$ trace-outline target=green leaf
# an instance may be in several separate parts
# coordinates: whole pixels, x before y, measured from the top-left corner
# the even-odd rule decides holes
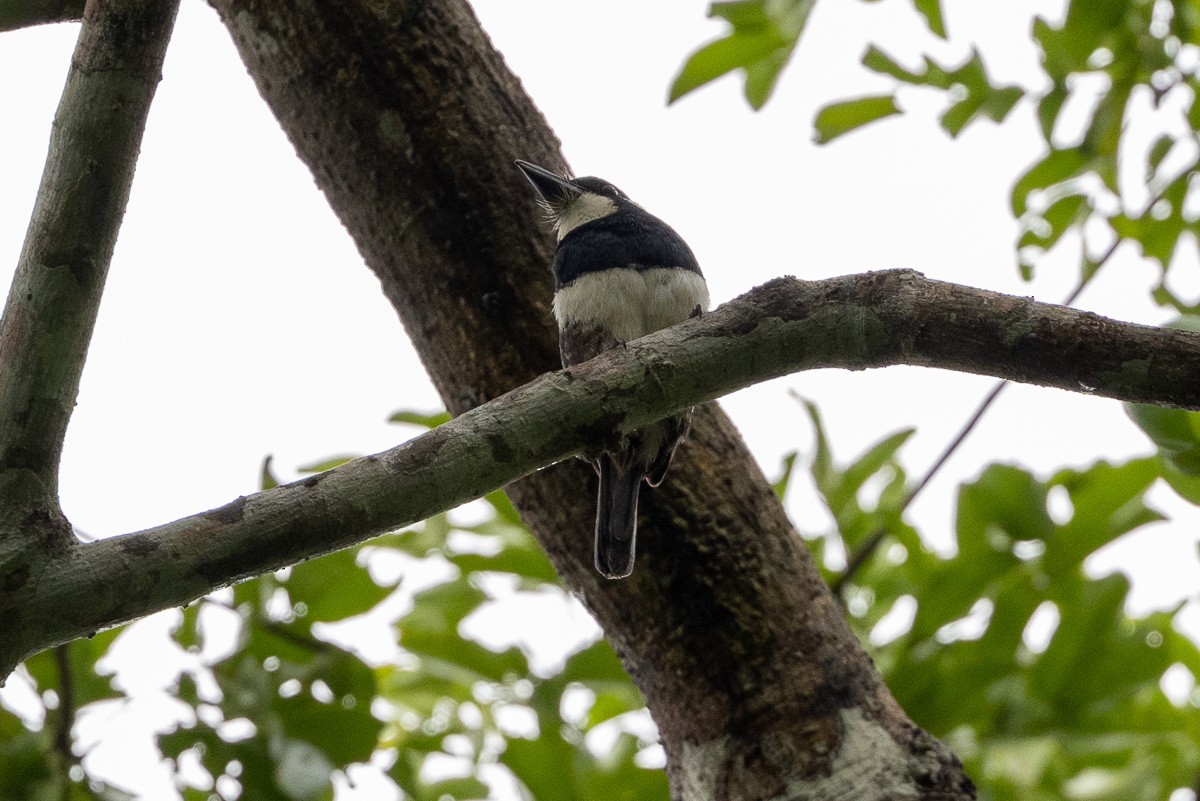
[[[446,779],[434,782],[427,786],[428,797],[435,799],[444,799],[449,798],[464,801],[472,799],[489,799],[489,787],[475,777],[466,777]]]
[[[825,144],[845,134],[881,119],[900,113],[900,109],[896,104],[894,95],[867,96],[827,105],[818,112],[814,122],[816,133],[815,141],[819,144]]]
[[[1193,76],[1189,76],[1185,84],[1192,89],[1192,99],[1187,111],[1187,120],[1189,128],[1192,132],[1200,131],[1200,80]]]
[[[456,633],[459,623],[488,598],[485,594],[466,580],[461,579],[433,587],[418,594],[414,597],[412,610],[400,621],[404,632],[417,631],[446,635]]]
[[[637,739],[629,733],[621,733],[608,758],[600,760],[588,759],[581,764],[579,771],[582,799],[611,799],[615,801],[648,801],[652,799],[668,799],[669,792],[664,771],[640,769],[633,762],[639,747]]]
[[[1037,190],[1043,190],[1073,178],[1079,177],[1088,171],[1092,164],[1091,158],[1078,148],[1062,150],[1053,150],[1028,170],[1014,185],[1011,196],[1013,217],[1020,217],[1027,211],[1029,195]]]
[[[531,581],[536,585],[557,585],[557,575],[545,555],[534,542],[527,547],[517,547],[510,544],[493,555],[470,553],[448,555],[448,559],[466,574],[483,571],[498,572],[518,576]]]
[[[288,797],[297,801],[318,801],[331,795],[333,765],[321,750],[304,741],[275,736],[270,741],[275,783]]]
[[[505,750],[500,756],[500,761],[508,767],[529,793],[529,797],[541,801],[582,801],[587,797],[578,793],[572,780],[572,770],[576,755],[573,749],[555,733],[535,741],[514,738],[508,740]]]
[[[1077,568],[1085,558],[1118,537],[1146,524],[1164,519],[1161,514],[1149,508],[1144,501],[1145,492],[1159,478],[1158,459],[1146,458],[1131,461],[1117,467],[1100,460],[1085,471],[1063,470],[1049,482],[1067,489],[1073,509],[1072,518],[1047,539],[1043,562],[1045,571],[1053,578],[1068,568]]]
[[[786,454],[782,460],[780,470],[780,476],[772,485],[773,491],[778,499],[783,500],[792,477],[796,461],[799,452],[794,450]]]
[[[1048,647],[1031,669],[1029,675],[1031,692],[1038,698],[1054,704],[1058,715],[1070,723],[1078,720],[1079,708],[1090,698],[1092,682],[1088,674],[1093,673],[1096,666],[1096,655],[1111,644],[1128,591],[1128,580],[1120,575],[1112,575],[1100,580],[1083,584],[1080,593],[1065,594],[1060,603],[1061,621]]]
[[[708,17],[724,19],[732,25],[735,30],[748,30],[768,25],[770,21],[765,4],[759,0],[727,0],[723,2],[711,2],[708,12]]]
[[[978,51],[973,49],[969,58],[960,67],[949,69],[941,66],[928,57],[924,59],[924,70],[920,72],[908,70],[873,44],[863,56],[862,62],[867,68],[909,84],[959,92],[961,96],[950,104],[942,115],[941,124],[952,136],[957,136],[965,126],[983,114],[996,122],[1003,121],[1018,101],[1025,96],[1024,90],[1014,86],[997,87],[991,84]]]
[[[388,422],[413,425],[428,429],[432,429],[449,421],[451,417],[450,412],[444,411],[427,413],[408,410],[401,410],[394,413],[388,418]]]
[[[1024,91],[1016,87],[1000,87],[986,94],[980,106],[981,111],[989,117],[993,122],[1000,123],[1004,121],[1015,106],[1025,95]]]
[[[934,34],[943,39],[947,38],[947,33],[944,21],[940,0],[912,0],[917,11],[924,17],[929,28]]]
[[[1056,528],[1047,511],[1047,488],[1029,473],[1019,468],[1006,465],[990,465],[974,484],[964,486],[959,493],[957,528],[959,546],[964,552],[979,553],[986,551],[1008,552],[1014,542],[1048,539]]]
[[[524,526],[519,514],[506,494],[501,490],[496,490],[483,497],[485,501],[492,506],[499,520],[514,526],[520,527]]]
[[[745,67],[770,56],[780,48],[782,43],[773,31],[764,30],[754,34],[732,35],[712,42],[704,46],[690,56],[670,87],[667,103],[672,103],[692,91],[736,69]]]
[[[345,454],[328,457],[319,461],[302,466],[297,468],[298,472],[305,473],[318,473],[330,470],[345,464],[359,457],[357,454]]]
[[[879,48],[873,44],[868,47],[860,62],[869,69],[882,74],[888,75],[902,82],[918,85],[925,85],[927,81],[928,70],[924,73],[918,73],[908,70]]]
[[[1145,256],[1158,262],[1165,271],[1169,268],[1180,238],[1187,226],[1183,217],[1183,208],[1193,174],[1190,168],[1169,184],[1162,192],[1158,201],[1139,218],[1132,220],[1122,215],[1117,215],[1110,219],[1110,224],[1119,235],[1137,242]],[[1158,206],[1164,206],[1167,210],[1162,216],[1155,213]]]
[[[0,798],[11,799],[37,799],[54,797],[55,769],[50,751],[39,734],[28,730],[16,716],[0,707]]]
[[[1056,529],[1046,510],[1047,487],[1025,471],[1008,465],[990,465],[975,483],[961,487],[958,496],[957,531],[958,553],[954,559],[931,563],[924,574],[918,596],[919,605],[909,638],[914,644],[932,637],[942,626],[964,617],[978,600],[997,591],[1023,563],[1013,552],[1018,542],[1043,541]]]
[[[621,682],[628,683],[629,679],[611,646],[606,640],[599,640],[568,658],[560,675],[563,681],[596,682]]]
[[[311,753],[318,754],[326,764],[341,766],[368,761],[377,746],[382,723],[374,718],[370,711],[373,694],[349,709],[340,702],[327,704],[316,700],[308,693],[303,692],[287,699],[278,698],[273,709],[279,717],[288,736],[288,748],[302,749],[297,754]]]
[[[110,683],[111,669],[106,669],[103,673],[96,669],[96,663],[105,656],[109,648],[119,635],[125,631],[124,626],[97,632],[90,637],[71,641],[57,648],[44,651],[26,660],[25,666],[36,682],[40,691],[53,690],[61,694],[63,677],[60,668],[61,654],[66,653],[66,679],[70,681],[77,706],[114,698],[121,695]]]
[[[511,675],[523,675],[528,673],[528,664],[523,654],[513,647],[498,653],[461,636],[458,631],[459,623],[486,600],[485,594],[463,578],[425,591],[415,596],[413,610],[397,623],[400,633],[399,643],[406,649],[422,656],[442,661],[476,674],[478,678],[502,681]]]
[[[1159,167],[1166,156],[1175,144],[1175,139],[1167,134],[1162,134],[1154,143],[1148,152],[1147,159],[1147,167],[1145,179],[1148,183],[1155,175]]]
[[[186,650],[197,651],[201,648],[201,633],[198,625],[199,611],[203,603],[204,598],[190,604],[182,610],[182,616],[179,626],[172,631],[173,639]]]
[[[381,685],[381,696],[402,709],[413,712],[423,718],[430,718],[447,698],[459,704],[472,700],[472,688],[478,680],[477,673],[450,665],[422,660],[418,670],[385,669],[384,680]],[[414,747],[413,743],[406,739],[405,746],[409,748]]]
[[[760,109],[766,102],[777,83],[780,72],[787,63],[806,24],[816,0],[740,0],[736,2],[715,2],[710,7],[709,16],[724,18],[732,27],[726,36],[704,45],[687,59],[669,90],[668,103],[672,103],[688,93],[736,69],[745,70],[745,96],[753,109]]]
[[[1049,145],[1052,140],[1052,135],[1060,113],[1068,97],[1068,92],[1065,81],[1057,81],[1051,90],[1038,101],[1037,112],[1040,127],[1044,141]]]
[[[1179,317],[1167,323],[1165,327],[1171,329],[1189,331],[1200,333],[1200,314],[1193,313],[1183,314]]]
[[[269,454],[263,460],[260,472],[260,489],[265,490],[272,489],[279,486],[280,482],[274,474],[272,470],[272,465],[273,457]]]
[[[1122,18],[1126,10],[1126,3],[1109,0],[1071,0],[1064,23],[1061,29],[1061,41],[1072,55],[1075,64],[1083,65],[1097,48],[1109,37],[1110,33],[1121,28]]]
[[[428,557],[432,551],[445,551],[446,541],[452,530],[447,513],[444,512],[427,519],[417,526],[395,533],[383,535],[372,540],[372,546],[392,548],[419,558]]]
[[[211,728],[201,723],[192,728],[182,728],[158,737],[158,745],[164,755],[176,762],[182,753],[193,749],[199,755],[202,766],[213,779],[226,774],[227,765],[235,761],[240,764],[241,770],[237,778],[243,789],[243,797],[271,801],[294,801],[293,797],[282,791],[276,782],[275,761],[269,750],[266,738],[258,736],[235,743],[227,743]]]
[[[843,469],[835,466],[816,407],[806,401],[806,407],[814,426],[817,442],[817,448],[812,469],[814,479],[830,510],[840,520],[850,507],[855,511],[862,511],[857,502],[857,496],[864,484],[886,466],[894,465],[896,453],[916,430],[910,429],[897,432],[882,439]]]
[[[792,55],[792,48],[779,48],[752,64],[745,67],[745,77],[744,94],[752,109],[759,110],[765,105],[776,87],[780,73]]]
[[[806,399],[800,399],[813,427],[815,443],[811,471],[815,482],[820,487],[828,482],[833,471],[832,456],[822,418],[816,404]]]
[[[854,497],[866,482],[887,465],[894,462],[897,453],[916,431],[910,428],[893,433],[873,445],[861,456],[845,469],[842,479],[841,493],[847,501]]]
[[[1116,159],[1121,137],[1125,124],[1127,107],[1135,85],[1134,81],[1128,76],[1117,76],[1108,91],[1104,93],[1093,114],[1091,123],[1087,128],[1081,148],[1097,156],[1103,157],[1101,162],[1112,169],[1096,170],[1109,189],[1115,193],[1120,193],[1116,183]]]
[[[1176,468],[1168,461],[1164,459],[1162,466],[1162,474],[1165,481],[1180,497],[1195,505],[1200,506],[1200,476],[1183,473]]]
[[[1046,250],[1053,247],[1072,226],[1086,219],[1091,210],[1090,197],[1080,194],[1068,194],[1054,201],[1039,217],[1045,227],[1045,231],[1034,228],[1027,229],[1019,241],[1018,247],[1034,244]]]
[[[1129,416],[1157,447],[1163,458],[1181,473],[1190,476],[1200,476],[1200,413],[1145,404],[1126,403],[1124,407]]]
[[[901,510],[907,496],[906,476],[896,460],[896,453],[913,433],[912,429],[894,433],[878,442],[844,468],[835,464],[819,414],[815,406],[805,400],[805,409],[813,424],[816,446],[811,468],[813,479],[837,526],[835,534],[846,549],[852,551],[860,547],[868,537],[881,530],[893,536],[901,537],[912,531],[901,519]],[[873,508],[865,509],[859,498],[860,491],[867,482],[878,475],[885,483]]]
[[[305,608],[305,618],[309,621],[335,621],[367,612],[390,594],[392,588],[379,586],[370,577],[366,569],[357,563],[358,548],[340,551],[293,566],[287,580],[284,584],[294,605],[303,604]]]
[[[595,701],[587,713],[586,727],[589,729],[623,714],[645,707],[636,691],[628,693],[614,693],[610,692],[598,694]]]

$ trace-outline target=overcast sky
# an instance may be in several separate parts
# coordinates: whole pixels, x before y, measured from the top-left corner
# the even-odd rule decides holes
[[[73,524],[93,537],[135,530],[219,505],[256,489],[260,460],[273,453],[279,474],[333,454],[388,449],[413,433],[384,423],[395,408],[436,409],[440,405],[391,308],[253,86],[215,12],[197,0],[184,0],[151,116],[62,467],[63,505]],[[1004,127],[977,122],[953,142],[935,125],[942,98],[914,89],[900,94],[906,114],[819,148],[810,141],[813,114],[828,101],[891,88],[857,63],[870,40],[909,63],[926,50],[953,60],[975,42],[998,82],[1036,82],[1037,54],[1027,36],[1032,14],[1061,15],[1062,3],[946,1],[950,32],[963,46],[948,48],[925,32],[908,1],[818,3],[802,45],[766,110],[754,114],[740,97],[740,79],[725,79],[667,108],[667,86],[688,53],[724,29],[704,16],[705,2],[475,0],[485,28],[557,133],[576,172],[603,176],[678,230],[693,246],[718,304],[778,274],[814,278],[893,267],[915,268],[932,277],[1057,302],[1076,281],[1075,252],[1047,260],[1031,285],[1019,281],[1012,251],[1017,229],[1007,210],[1010,183],[1041,150],[1030,105],[1022,103]],[[787,450],[811,446],[808,422],[789,389],[819,403],[842,460],[902,426],[919,428],[902,457],[913,473],[930,464],[993,381],[912,367],[861,372],[823,371],[790,376],[722,400],[770,476]],[[1017,463],[1041,472],[1149,453],[1149,444],[1112,400],[1013,386],[912,512],[923,533],[940,548],[950,542],[955,487],[993,461]],[[4,34],[0,43],[0,102],[5,121],[0,160],[0,280],[7,286],[25,231],[78,26],[67,24]],[[1088,564],[1099,573],[1121,566],[1134,574],[1134,611],[1169,605],[1200,587],[1196,552],[1198,516],[1160,488],[1151,497],[1178,521],[1151,527],[1136,542],[1119,542]],[[1147,297],[1158,271],[1123,250],[1078,305],[1117,318],[1154,324],[1167,318]],[[789,509],[801,527],[813,531],[829,523],[805,481],[789,497]]]

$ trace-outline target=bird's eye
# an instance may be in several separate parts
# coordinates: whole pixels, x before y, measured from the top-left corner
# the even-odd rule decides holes
[[[605,193],[615,197],[619,197],[623,195],[619,189],[612,185],[605,185]]]

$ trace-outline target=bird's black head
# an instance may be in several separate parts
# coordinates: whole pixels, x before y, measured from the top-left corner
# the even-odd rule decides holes
[[[633,204],[617,187],[602,179],[590,176],[570,179],[528,162],[517,160],[517,164],[538,193],[542,204],[555,226],[560,240],[571,230],[587,222],[607,216]]]
[[[605,180],[591,176],[587,176],[571,180],[573,184],[589,192],[615,199],[627,199],[627,196],[618,188]]]

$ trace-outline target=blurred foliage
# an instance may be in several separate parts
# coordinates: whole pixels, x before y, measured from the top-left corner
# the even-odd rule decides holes
[[[114,629],[40,653],[24,662],[17,676],[39,690],[36,722],[23,718],[0,706],[0,799],[18,801],[128,801],[132,796],[86,775],[79,764],[80,755],[74,751],[70,728],[80,707],[119,703],[123,695],[111,685],[108,670],[98,665],[120,630]]]
[[[521,796],[539,801],[667,798],[667,786],[642,700],[604,640],[588,643],[551,669],[536,670],[524,645],[495,650],[463,634],[465,620],[491,605],[516,610],[522,597],[567,603],[551,567],[502,492],[477,504],[472,525],[445,514],[363,545],[246,582],[183,609],[172,634],[175,647],[193,658],[168,691],[181,705],[180,723],[156,741],[186,801],[238,799],[329,800],[360,765],[416,801]],[[1083,564],[1097,549],[1163,518],[1144,499],[1148,488],[1162,478],[1195,503],[1200,478],[1175,463],[1200,446],[1196,415],[1146,428],[1161,453],[1116,465],[1102,462],[1042,479],[1016,467],[994,464],[959,490],[953,554],[932,551],[901,513],[909,482],[897,458],[912,429],[886,436],[847,464],[836,459],[816,406],[805,403],[816,443],[809,460],[786,456],[774,488],[782,498],[805,466],[830,519],[830,529],[808,540],[827,581],[840,579],[849,617],[904,709],[961,755],[984,800],[1110,799],[1161,801],[1200,776],[1199,649],[1173,627],[1176,610],[1135,617],[1124,611],[1129,582],[1123,575],[1089,576]],[[122,631],[118,628],[25,662],[18,679],[38,688],[42,718],[0,710],[0,799],[126,799],[84,771],[78,742],[67,757],[59,744],[65,678],[72,714],[124,701],[100,661]],[[367,659],[344,642],[336,627],[365,617],[382,619],[394,647],[387,658]],[[880,530],[888,536],[852,576],[841,577],[842,564]],[[399,578],[380,584],[368,568],[389,563]],[[1163,689],[1169,671],[1188,697],[1172,701]],[[394,419],[427,427],[442,418],[408,414]],[[264,486],[279,483],[264,463]]]
[[[482,522],[467,525],[444,513],[413,528],[237,585],[184,608],[172,633],[174,648],[192,658],[167,691],[182,707],[179,725],[156,739],[161,755],[173,768],[180,794],[187,801],[318,801],[335,798],[335,783],[351,781],[354,766],[370,765],[409,800],[486,799],[515,786],[529,799],[554,800],[666,798],[668,788],[643,702],[606,641],[593,639],[552,670],[535,670],[522,646],[496,652],[462,634],[463,621],[493,604],[570,603],[549,563],[502,491],[483,498]],[[53,650],[28,660],[13,680],[36,688],[42,713],[18,715],[0,706],[0,801],[67,799],[114,801],[133,797],[101,783],[57,748],[62,676]],[[96,665],[126,627],[69,644],[72,717],[105,704],[129,702]],[[396,645],[389,658],[370,660],[346,644],[336,630],[365,617],[382,619]],[[442,423],[445,416],[400,412],[391,420],[425,428]],[[368,568],[380,564],[401,564],[400,579],[381,585]],[[343,455],[301,468],[301,473],[330,468],[349,459]],[[268,458],[261,469],[263,488],[279,485]]]
[[[918,724],[949,742],[979,786],[981,800],[1109,799],[1127,801],[1164,801],[1177,789],[1194,787],[1200,772],[1200,693],[1194,687],[1200,672],[1200,649],[1173,626],[1178,609],[1135,618],[1124,611],[1129,582],[1121,573],[1092,578],[1083,568],[1088,557],[1116,539],[1164,518],[1144,500],[1148,488],[1165,475],[1166,457],[1153,456],[1115,465],[1100,461],[1083,470],[1063,469],[1045,481],[1015,466],[993,465],[959,489],[953,555],[934,552],[900,514],[907,479],[895,456],[912,431],[897,432],[845,465],[836,462],[816,408],[806,405],[817,436],[810,475],[833,520],[830,529],[810,542],[828,581],[839,579],[845,553],[855,553],[875,530],[884,528],[889,538],[842,587],[849,617],[898,700]],[[1167,672],[1190,695],[1177,706],[1162,689]],[[1060,513],[1050,513],[1056,495]]]
[[[1078,252],[1080,286],[1089,282],[1121,243],[1128,242],[1162,271],[1152,296],[1158,304],[1189,314],[1199,310],[1200,298],[1182,296],[1165,281],[1181,241],[1194,250],[1200,210],[1195,178],[1200,155],[1195,133],[1200,127],[1200,8],[1194,0],[1070,0],[1061,23],[1037,16],[1030,33],[1041,54],[1041,78],[1025,86],[999,83],[988,72],[983,54],[969,43],[931,38],[929,45],[964,53],[957,65],[942,63],[926,54],[918,67],[907,67],[876,44],[868,45],[861,64],[892,84],[889,91],[829,103],[819,110],[813,123],[817,142],[826,143],[869,124],[904,113],[903,92],[933,91],[946,97],[940,125],[953,138],[980,117],[1003,123],[1016,108],[1026,108],[1035,119],[1045,150],[1014,182],[1010,207],[1020,226],[1016,249],[1021,274],[1028,280],[1045,254],[1067,239]],[[672,101],[722,75],[741,69],[745,74],[745,95],[754,109],[764,106],[806,27],[812,4],[801,0],[712,2],[709,14],[729,21],[730,32],[689,56],[670,91]],[[938,1],[914,2],[933,36],[947,39],[947,29]],[[1140,125],[1129,125],[1135,113]]]
[[[803,34],[816,0],[735,0],[711,2],[708,13],[710,17],[723,19],[730,26],[725,35],[703,46],[688,57],[669,90],[668,102],[672,102],[726,74],[739,70],[744,74],[744,95],[755,110],[763,107],[774,90],[781,74]],[[944,38],[946,34],[940,0],[913,0],[915,8],[924,18],[931,31]],[[866,118],[861,110],[857,114],[861,126],[883,115]]]
[[[753,108],[761,108],[769,98],[806,25],[815,0],[738,0],[734,2],[715,2],[710,5],[709,16],[722,18],[731,26],[727,35],[704,46],[690,56],[675,79],[669,91],[669,103],[688,93],[736,69],[742,70],[745,76],[745,96]]]
[[[508,787],[537,800],[666,798],[667,790],[640,696],[603,640],[589,643],[551,669],[534,669],[526,646],[494,650],[462,633],[470,616],[526,598],[567,600],[551,568],[501,492],[486,497],[481,522],[466,524],[451,515],[219,592],[181,611],[168,648],[186,657],[168,693],[179,703],[179,724],[156,740],[184,799],[328,799],[361,768],[418,801],[504,797]],[[837,461],[816,409],[809,406],[816,444],[807,469],[832,523],[809,543],[828,581],[840,581],[849,617],[905,710],[962,756],[984,799],[1163,800],[1200,777],[1200,651],[1175,629],[1175,610],[1134,617],[1124,610],[1129,584],[1123,575],[1089,576],[1084,563],[1099,549],[1162,518],[1146,501],[1147,489],[1161,480],[1189,503],[1200,504],[1200,414],[1132,405],[1127,411],[1158,450],[1153,456],[1038,477],[1010,465],[992,465],[959,490],[952,550],[936,552],[903,517],[910,483],[896,456],[913,432],[897,431],[846,464]],[[946,95],[940,125],[952,137],[983,117],[1000,123],[1024,106],[1035,117],[1045,151],[1014,183],[1010,208],[1020,223],[1019,262],[1027,278],[1043,254],[1072,238],[1080,249],[1080,283],[1088,282],[1120,242],[1131,242],[1162,270],[1154,298],[1194,327],[1198,305],[1165,285],[1179,245],[1198,233],[1193,180],[1200,154],[1194,133],[1200,126],[1200,7],[1192,0],[1072,0],[1061,24],[1040,18],[1032,25],[1045,79],[1033,87],[995,81],[976,47],[954,62],[926,56],[913,67],[870,44],[861,63],[891,86],[887,91],[828,104],[815,118],[818,141],[826,142],[903,111],[905,92],[930,91]],[[32,691],[20,714],[0,706],[0,800],[117,800],[131,797],[93,776],[75,725],[77,716],[130,703],[103,660],[126,629],[115,629],[32,657],[12,679]],[[742,71],[749,104],[764,106],[809,22],[814,0],[743,0],[710,5],[730,30],[689,57],[670,90],[672,101],[732,71]],[[366,618],[386,621],[390,656],[366,658],[340,632]],[[932,36],[948,37],[939,0],[912,0]],[[841,566],[882,531],[887,536],[851,576]],[[447,415],[397,412],[393,422],[432,428]],[[781,498],[799,472],[799,458],[790,454],[774,487]],[[1153,130],[1133,140],[1128,122],[1140,103]],[[402,565],[388,583],[371,578],[386,563]],[[310,472],[330,469],[350,457],[338,456],[302,468]],[[278,484],[268,459],[261,470],[264,488]]]

